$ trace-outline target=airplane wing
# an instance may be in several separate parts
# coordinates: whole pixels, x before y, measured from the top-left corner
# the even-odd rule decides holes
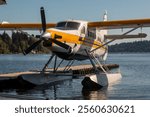
[[[101,29],[114,29],[129,28],[144,27],[150,27],[150,19],[133,19],[131,20],[116,20],[112,21],[114,20],[110,21],[106,21],[94,22],[90,22],[88,23],[88,27],[95,28],[93,27],[97,27]]]
[[[6,22],[4,22],[0,24],[0,30],[12,30],[16,29],[27,30],[42,30],[42,24],[40,23],[13,23],[13,24]],[[53,23],[48,23],[47,25],[46,23],[46,28],[56,27],[54,26],[57,24]]]
[[[88,27],[94,28],[97,27],[101,29],[117,29],[128,28],[143,27],[150,27],[150,19],[135,19],[131,20],[116,20],[108,21],[92,22],[88,22]],[[7,30],[16,29],[31,30],[40,30],[42,29],[42,25],[39,23],[18,23],[14,24],[13,22],[13,24],[7,23],[1,23],[0,26],[0,30]],[[49,23],[45,26],[48,28],[55,27],[56,25],[56,23]]]

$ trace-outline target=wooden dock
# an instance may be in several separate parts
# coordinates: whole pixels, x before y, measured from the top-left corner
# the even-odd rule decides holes
[[[85,75],[94,73],[94,67],[93,69],[92,65],[79,65],[77,66],[72,66],[71,68],[64,72],[62,71],[66,68],[63,67],[59,68],[57,73],[56,74],[59,74],[60,78],[54,77],[53,79],[53,76],[55,76],[55,73],[53,73],[53,69],[48,69],[46,70],[46,74],[41,74],[41,71],[33,70],[32,71],[20,72],[4,74],[0,74],[0,90],[15,89],[21,89],[26,90],[31,89],[39,85],[35,84],[32,83],[33,79],[31,78],[34,78],[36,82],[41,83],[39,82],[43,82],[47,83],[48,81],[48,85],[50,85],[49,83],[55,84],[53,83],[61,82],[65,80],[68,80],[73,79],[75,75],[76,77],[75,78],[78,78],[78,76],[83,76],[81,75],[85,76]],[[0,99],[10,100],[19,99],[28,99],[30,100],[35,99],[35,97],[25,96],[24,95],[22,96],[7,94],[0,93]],[[116,68],[119,68],[119,65],[115,64],[108,64],[106,65],[109,70]],[[70,75],[68,79],[66,75],[64,79],[61,78],[65,76],[60,76],[62,75],[60,74],[65,75],[65,73],[69,74]],[[49,80],[47,80],[47,75],[52,78],[49,78]],[[30,76],[26,78],[24,81],[24,76]],[[36,98],[37,101],[37,99],[44,100],[41,98]],[[29,79],[32,82],[28,82]],[[100,69],[99,67],[98,69]],[[45,83],[44,85],[46,85]]]
[[[88,65],[84,65],[72,66],[69,68],[68,72],[71,71],[72,71],[72,75],[78,75],[82,74],[80,75],[88,74],[92,73],[94,71],[94,67],[93,69],[92,65],[86,64]],[[42,71],[34,70],[30,70],[32,71],[18,72],[14,73],[0,74],[0,81],[3,80],[15,79],[22,75],[31,74],[40,74],[41,72]],[[119,65],[117,64],[108,64],[104,65],[110,70],[110,69],[119,68]],[[58,72],[64,72],[62,71],[66,68],[62,67],[58,69]],[[45,71],[47,72],[52,72],[53,70],[54,69],[50,68]]]

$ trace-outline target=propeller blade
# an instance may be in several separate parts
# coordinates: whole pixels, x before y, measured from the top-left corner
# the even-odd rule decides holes
[[[62,39],[62,36],[55,34],[54,39]]]
[[[43,41],[45,41],[43,40],[47,37],[44,37],[44,34],[46,30],[46,21],[45,14],[44,7],[41,7],[40,11],[41,15],[41,20],[42,24],[43,36],[42,34],[40,39],[41,40],[39,40],[34,43],[22,53],[25,55],[29,53],[35,48]]]
[[[69,50],[70,53],[71,51],[71,47],[68,45],[59,41],[55,39],[52,39],[52,43],[53,42],[59,46],[67,50]]]
[[[46,30],[46,21],[45,14],[44,7],[41,7],[40,13],[41,11],[41,16],[42,28],[43,32],[47,31]]]
[[[27,55],[29,53],[43,41],[44,40],[39,39],[41,40],[39,40],[34,43],[22,53],[25,55]]]

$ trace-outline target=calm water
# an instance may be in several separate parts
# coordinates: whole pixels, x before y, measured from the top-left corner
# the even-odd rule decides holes
[[[116,84],[107,88],[99,90],[100,91],[84,91],[83,92],[81,83],[82,79],[75,79],[67,81],[62,82],[57,84],[44,86],[39,86],[32,89],[26,90],[16,89],[2,90],[0,93],[3,94],[7,94],[20,96],[27,97],[31,97],[34,99],[99,99],[131,99],[150,99],[150,54],[109,54],[108,58],[107,63],[115,63],[120,65],[120,67],[121,73],[123,78]],[[49,55],[30,55],[26,56],[20,55],[0,55],[0,74],[3,73],[22,71],[25,71],[35,69],[42,69],[43,65],[45,64],[49,57]],[[74,64],[81,64],[81,62],[77,62]],[[84,63],[88,63],[88,61],[84,61]]]

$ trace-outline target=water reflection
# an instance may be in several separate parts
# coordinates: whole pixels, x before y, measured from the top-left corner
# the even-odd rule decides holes
[[[80,81],[82,80],[78,78],[78,84],[76,83],[77,81],[73,80],[68,80],[61,82],[59,82],[51,84],[43,85],[35,87],[31,89],[25,90],[27,89],[16,89],[16,96],[24,96],[27,100],[27,96],[32,97],[34,99],[38,99],[55,100],[73,100],[79,100],[77,99],[84,100],[103,100],[107,99],[107,87],[101,89],[97,91],[93,91],[85,90],[82,86]]]
[[[19,85],[17,83],[13,88],[5,89],[0,89],[0,95],[6,93],[4,94],[11,95],[16,95],[16,97],[21,97],[21,96],[25,99],[51,99],[53,100],[58,99],[56,100],[63,99],[98,99],[96,100],[103,99],[150,99],[150,87],[150,71],[149,73],[150,67],[150,54],[146,53],[147,54],[135,54],[131,53],[133,54],[109,54],[108,58],[107,63],[116,63],[120,65],[121,72],[123,77],[120,82],[112,86],[110,86],[106,89],[102,89],[98,91],[84,91],[83,92],[81,83],[82,79],[79,79],[67,81],[56,84],[51,84],[44,86],[40,86],[28,89],[19,89],[15,87]],[[35,69],[41,69],[47,60],[49,55],[31,55],[27,56],[17,55],[0,55],[0,74],[3,73],[13,72],[24,71]],[[1,82],[0,87],[12,86],[10,85],[3,85],[6,83],[2,83]],[[75,63],[78,64],[82,64],[80,63]],[[14,86],[14,83],[10,83],[13,84]]]
[[[74,80],[68,80],[60,82],[49,84],[47,84],[30,88],[26,89],[27,88],[19,88],[10,87],[5,89],[4,87],[1,91],[0,91],[2,95],[4,93],[6,95],[12,97],[12,96],[16,98],[20,99],[21,96],[21,99],[36,99],[53,100],[73,100],[71,99],[76,100],[78,99],[83,100],[95,100],[97,99],[102,100],[107,99],[107,87],[101,89],[97,91],[94,91],[86,90],[82,87],[81,83],[82,79],[78,79]]]
[[[105,87],[97,91],[90,91],[83,89],[85,90],[82,90],[83,99],[88,100],[98,100],[96,99],[101,100],[106,100],[107,98],[107,87]]]

